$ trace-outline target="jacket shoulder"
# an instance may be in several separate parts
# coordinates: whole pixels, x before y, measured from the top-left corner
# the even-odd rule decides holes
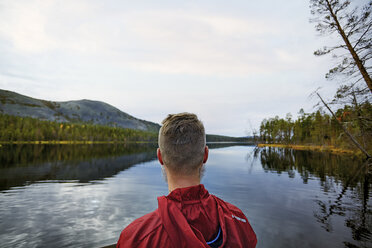
[[[157,210],[156,210],[135,220],[130,224],[122,231],[116,247],[147,247],[151,246],[156,247],[160,247],[165,244],[169,243],[169,238],[163,227],[160,217]]]
[[[239,208],[232,204],[221,199],[216,196],[213,195],[213,196],[216,200],[218,204],[219,205],[223,208],[225,213],[227,212],[237,217],[246,219],[246,217],[243,212]]]
[[[227,227],[230,231],[230,235],[235,235],[236,238],[232,238],[228,239],[229,247],[255,247],[257,243],[257,238],[247,218],[244,214],[239,208],[232,204],[224,201],[218,197],[214,196],[218,205],[222,208],[225,219],[225,224],[229,227]]]

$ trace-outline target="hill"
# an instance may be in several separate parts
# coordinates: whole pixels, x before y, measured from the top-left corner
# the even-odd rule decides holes
[[[0,113],[15,116],[36,118],[42,120],[60,122],[81,123],[85,123],[116,127],[126,128],[153,132],[157,132],[161,126],[155,123],[139,119],[136,118],[104,102],[89,100],[66,101],[62,102],[48,101],[29,97],[10,91],[0,89]]]

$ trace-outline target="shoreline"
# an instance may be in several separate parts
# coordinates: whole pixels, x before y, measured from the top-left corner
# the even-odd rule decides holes
[[[283,144],[268,144],[261,143],[257,144],[257,147],[273,147],[284,148],[288,148],[296,150],[308,150],[324,152],[330,152],[336,154],[345,154],[356,155],[360,154],[358,152],[353,150],[347,149],[338,148],[333,146],[328,146],[322,145],[324,146],[318,145],[303,145]]]
[[[137,144],[146,143],[144,144],[151,143],[157,143],[157,141],[79,141],[63,140],[57,141],[59,140],[51,140],[49,141],[0,141],[0,147],[3,143],[3,145],[20,144],[72,144]],[[228,141],[215,141],[211,142],[205,142],[208,144],[241,144],[254,145],[254,143],[252,142],[229,141]]]
[[[62,140],[58,141],[57,139],[52,141],[0,141],[0,147],[3,145],[25,145],[29,144],[34,145],[83,145],[104,144],[143,144],[156,143],[153,141],[76,141]],[[323,152],[330,152],[336,154],[340,154],[359,155],[359,152],[354,150],[339,148],[333,146],[319,145],[305,145],[283,144],[271,144],[259,143],[256,147],[271,147],[284,148],[288,148],[296,150],[307,150]],[[206,142],[211,144],[218,143],[246,143],[244,142]]]
[[[74,141],[64,140],[58,141],[55,140],[51,141],[0,141],[0,146],[3,145],[10,145],[15,144],[13,145],[28,144],[33,144],[37,145],[40,144],[44,145],[55,144],[69,145],[76,144],[80,145],[81,144],[131,144],[136,143],[134,144],[147,143],[156,143],[153,141]]]

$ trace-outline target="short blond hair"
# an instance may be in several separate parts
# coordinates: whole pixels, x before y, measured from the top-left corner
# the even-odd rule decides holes
[[[164,164],[174,173],[186,175],[194,174],[203,162],[206,143],[206,138],[204,126],[195,114],[189,113],[180,113],[178,114],[169,114],[162,122],[163,126],[160,128],[159,133],[158,142]]]

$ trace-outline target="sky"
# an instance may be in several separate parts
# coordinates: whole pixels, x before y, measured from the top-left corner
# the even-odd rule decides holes
[[[0,0],[0,89],[10,90],[35,98],[56,101],[88,99],[106,102],[135,117],[159,123],[170,113],[195,112],[203,122],[207,133],[234,136],[250,135],[254,129],[258,129],[262,119],[276,116],[285,117],[286,113],[291,113],[295,117],[301,107],[307,112],[313,112],[317,99],[308,96],[320,86],[324,98],[332,98],[338,83],[325,80],[324,74],[336,63],[328,57],[315,57],[312,52],[330,43],[331,39],[317,34],[314,27],[316,23],[310,23],[309,0],[227,1],[214,0],[196,1],[169,1],[77,0],[44,0]]]

